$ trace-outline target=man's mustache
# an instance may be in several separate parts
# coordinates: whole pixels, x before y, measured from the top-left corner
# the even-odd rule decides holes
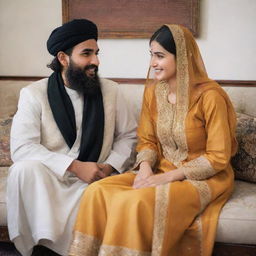
[[[95,72],[98,72],[98,66],[97,66],[93,64],[89,64],[91,65],[87,65],[84,69],[84,71],[87,71],[89,69],[95,69]]]

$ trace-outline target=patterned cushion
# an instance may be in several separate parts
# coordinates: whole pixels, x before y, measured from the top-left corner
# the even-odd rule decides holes
[[[12,122],[12,117],[7,117],[9,118],[0,118],[0,166],[10,166],[12,163],[10,156],[10,130]]]
[[[256,125],[256,118],[243,114],[239,113],[237,115],[237,129],[236,133],[239,146],[237,154],[232,158],[231,162],[235,172],[235,178],[239,179],[252,182],[256,182]]]

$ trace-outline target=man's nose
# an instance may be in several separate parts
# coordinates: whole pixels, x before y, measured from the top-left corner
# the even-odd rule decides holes
[[[99,63],[99,59],[97,55],[96,54],[94,55],[93,56],[91,60],[91,64],[93,64],[97,66],[98,66],[100,62]]]

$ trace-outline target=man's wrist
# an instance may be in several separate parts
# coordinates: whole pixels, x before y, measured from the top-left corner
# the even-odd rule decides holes
[[[115,171],[115,168],[111,165],[107,163],[105,163],[106,168],[105,166],[106,170],[107,173],[104,174],[109,175],[114,171]]]
[[[67,169],[67,171],[71,172],[75,174],[77,174],[77,165],[79,161],[77,160],[73,160]]]

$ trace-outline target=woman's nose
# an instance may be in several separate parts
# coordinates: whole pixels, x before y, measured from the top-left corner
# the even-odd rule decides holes
[[[155,67],[153,68],[157,67],[157,63],[156,62],[152,62],[151,65],[151,67]]]
[[[155,67],[157,65],[155,60],[156,59],[152,57],[150,61],[150,63],[151,67]]]

